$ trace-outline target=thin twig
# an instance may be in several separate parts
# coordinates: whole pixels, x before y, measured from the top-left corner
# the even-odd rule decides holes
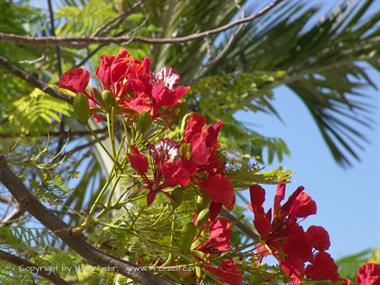
[[[55,28],[54,13],[52,4],[51,0],[47,0],[49,13],[50,20],[51,34],[52,36],[56,36],[55,32]],[[57,63],[57,68],[58,76],[61,77],[62,75],[62,71],[61,52],[61,48],[58,46],[56,46],[56,53],[57,59],[56,57]],[[60,125],[59,124],[60,131],[64,131],[65,127],[65,119],[63,114],[59,114],[61,120]],[[62,147],[64,143],[64,140],[61,136],[58,140],[58,141],[56,149],[57,154]]]
[[[100,36],[104,35],[108,33],[113,29],[117,29],[125,19],[139,9],[139,7],[143,4],[144,0],[139,0],[133,5],[131,7],[121,14],[111,19],[96,30],[91,36],[94,37]],[[116,22],[116,25],[112,25],[115,24]]]
[[[6,204],[6,203],[10,203],[12,200],[12,198],[6,197],[1,195],[0,198],[0,202]]]
[[[12,212],[1,221],[0,224],[2,227],[7,226],[11,224],[16,220],[20,218],[24,214],[25,210],[20,207],[21,206],[17,204],[17,205]]]
[[[103,140],[107,138],[108,136],[108,134],[104,135],[103,136],[89,142],[78,146],[70,150],[55,157],[53,161],[51,162],[57,162],[70,156],[95,144],[98,142]]]
[[[42,266],[39,266],[26,260],[14,255],[2,250],[0,250],[0,259],[8,262],[18,266],[20,268],[22,268],[35,274],[45,278],[58,285],[68,285],[72,283],[67,282],[64,280],[58,275],[53,271],[46,268]]]
[[[229,38],[228,42],[226,43],[222,49],[215,58],[211,59],[195,78],[192,79],[189,84],[191,84],[204,76],[216,65],[223,59],[237,38],[240,33],[242,32],[245,26],[246,25],[242,24],[238,26],[238,27]],[[236,4],[241,11],[241,18],[244,18],[244,10],[240,5]],[[269,9],[262,15],[263,15],[269,11],[271,10]]]
[[[248,236],[254,240],[258,240],[259,238],[259,236],[249,227],[243,223],[242,223],[240,219],[237,218],[232,214],[226,210],[222,208],[221,215],[227,218],[232,221],[237,228],[238,228]]]
[[[255,14],[235,21],[219,27],[202,32],[180,37],[162,38],[134,37],[125,36],[117,37],[79,37],[75,36],[69,37],[42,37],[24,36],[12,34],[0,33],[0,41],[5,42],[10,42],[19,44],[34,45],[56,45],[69,47],[82,48],[94,43],[108,44],[112,43],[119,44],[124,44],[127,42],[132,42],[152,44],[181,44],[186,42],[198,40],[207,37],[224,32],[234,27],[242,24],[251,22],[264,14],[285,0],[277,0],[268,5]]]
[[[54,14],[52,5],[51,0],[47,0],[49,13],[50,21],[50,30],[51,36],[56,36],[55,31]],[[61,51],[59,46],[56,46],[57,65],[57,71],[60,78],[62,74]]]

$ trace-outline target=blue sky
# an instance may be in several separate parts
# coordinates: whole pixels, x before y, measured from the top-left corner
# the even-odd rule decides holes
[[[239,113],[238,118],[244,121],[248,121],[255,125],[254,129],[268,136],[280,137],[284,139],[291,151],[291,156],[284,159],[280,164],[295,171],[293,177],[294,183],[287,186],[288,192],[292,191],[299,185],[304,185],[308,193],[316,200],[318,207],[318,214],[309,218],[302,224],[307,225],[313,224],[323,226],[329,231],[332,244],[330,250],[333,256],[337,258],[360,251],[369,247],[374,247],[380,245],[380,187],[379,176],[380,170],[379,147],[379,109],[380,103],[378,92],[372,89],[367,89],[366,93],[371,96],[371,102],[376,106],[373,115],[375,122],[372,130],[363,130],[369,139],[371,143],[366,146],[366,151],[360,153],[362,161],[354,163],[352,168],[344,169],[337,165],[324,142],[314,121],[301,100],[285,87],[280,87],[275,90],[275,99],[273,103],[283,119],[283,124],[277,118],[263,114]],[[371,72],[372,77],[380,88],[379,75]],[[265,187],[270,190],[267,196],[272,197],[274,192],[274,187]],[[275,163],[270,167],[275,167]]]

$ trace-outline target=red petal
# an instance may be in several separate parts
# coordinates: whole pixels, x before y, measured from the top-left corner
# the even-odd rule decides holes
[[[268,236],[272,228],[272,226],[270,222],[266,217],[264,214],[257,214],[256,216],[255,214],[254,225],[260,236],[264,237]]]
[[[201,133],[206,123],[205,118],[198,113],[192,113],[192,114],[188,120],[187,119],[187,123],[184,138],[184,142],[186,143],[190,143],[190,141],[193,135],[199,133]]]
[[[147,197],[147,202],[148,206],[149,206],[153,203],[156,196],[158,192],[153,191],[149,191]]]
[[[232,231],[231,224],[227,220],[223,218],[219,218],[212,223],[210,227],[210,235],[208,240],[204,243],[197,247],[197,250],[202,251],[206,253],[216,253],[228,251],[230,250],[230,246]]]
[[[285,192],[286,184],[284,183],[279,183],[278,185],[277,183],[276,191],[274,199],[274,207],[275,209],[279,208],[281,202],[284,198],[285,196]]]
[[[164,163],[162,170],[162,172],[165,177],[165,181],[168,187],[171,186],[178,184],[182,186],[186,186],[190,184],[191,178],[194,173],[194,171],[189,173],[189,169],[191,172],[191,169],[186,167],[186,165],[182,160],[178,160],[174,162],[168,162]]]
[[[290,232],[288,231],[289,236],[285,239],[282,245],[283,250],[287,257],[288,258],[298,258],[304,261],[310,261],[313,259],[312,248],[310,241],[307,235],[302,228],[302,227],[294,225]]]
[[[254,211],[259,208],[262,208],[263,204],[265,200],[265,191],[261,186],[257,185],[252,185],[250,188],[250,197],[251,203],[253,210]]]
[[[70,90],[71,91],[76,93],[80,92],[86,94],[86,88],[89,82],[89,77],[90,77],[89,73],[86,69],[78,67],[70,70],[64,73],[61,77],[58,84],[59,87]]]
[[[327,250],[330,246],[329,234],[328,233],[323,227],[317,226],[310,226],[307,231],[307,234],[310,240],[313,247],[318,250],[321,251]]]
[[[287,275],[294,285],[298,285],[301,284],[305,271],[304,267],[304,263],[302,259],[294,258],[289,258],[284,261],[280,261],[280,266],[284,273]]]
[[[146,173],[148,169],[148,160],[146,156],[140,153],[138,149],[134,146],[132,144],[131,148],[133,152],[133,154],[128,154],[129,159],[132,167],[134,169],[142,176],[144,176]]]
[[[293,202],[290,208],[289,213],[289,214],[299,218],[305,218],[311,215],[312,215],[316,214],[317,210],[317,206],[315,202],[306,192],[301,192],[296,198]]]
[[[306,277],[312,280],[330,280],[335,282],[339,280],[338,268],[333,259],[327,252],[319,252],[315,257],[313,262],[314,263],[306,267]]]
[[[207,129],[206,145],[209,147],[218,147],[217,138],[222,127],[224,123],[223,121],[218,121],[217,124],[209,126],[208,131]]]
[[[232,210],[234,206],[235,202],[235,196],[233,190],[232,185],[227,176],[222,174],[216,174],[210,176],[204,181],[200,183],[200,186],[206,191],[210,198],[212,202],[216,203],[220,203],[224,205],[227,209]]]
[[[110,71],[112,63],[115,58],[114,56],[110,55],[104,55],[100,57],[100,61],[99,66],[96,70],[96,75],[106,89],[111,89],[112,84]]]
[[[212,154],[213,150],[210,148],[206,147],[205,134],[203,133],[197,133],[199,134],[194,134],[191,139],[191,160],[192,162],[198,164],[196,165],[202,166],[206,164]]]
[[[216,274],[223,282],[228,284],[231,285],[240,285],[242,282],[242,276],[238,268],[235,263],[232,259],[225,259],[221,265],[217,268],[208,267],[209,271]]]
[[[221,203],[211,203],[209,208],[210,214],[210,218],[209,216],[210,222],[216,221],[215,220],[216,218],[219,214],[223,206]]]

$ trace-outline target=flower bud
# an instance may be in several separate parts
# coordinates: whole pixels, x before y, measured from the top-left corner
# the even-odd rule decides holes
[[[203,209],[198,215],[196,223],[197,227],[201,227],[208,219],[210,215],[210,213],[209,208],[205,208],[207,209]]]
[[[103,100],[102,95],[98,89],[96,88],[92,88],[91,93],[94,97],[99,103],[101,106],[104,105],[104,101]]]
[[[90,112],[88,99],[87,96],[82,93],[77,93],[74,99],[73,104],[74,112],[75,116],[80,122],[85,123],[87,122],[90,116]]]
[[[108,90],[104,90],[101,95],[103,100],[106,104],[113,105],[115,102],[115,100],[112,93]]]
[[[208,202],[207,198],[199,196],[197,198],[197,209],[198,211],[202,211],[204,209],[208,207]]]

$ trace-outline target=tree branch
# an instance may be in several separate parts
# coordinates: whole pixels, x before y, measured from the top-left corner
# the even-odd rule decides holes
[[[111,37],[75,37],[77,36],[69,37],[42,37],[24,36],[13,34],[0,33],[0,42],[6,42],[27,45],[44,45],[42,46],[51,45],[56,46],[56,45],[68,47],[83,48],[93,43],[110,44],[110,43],[121,44],[132,42],[152,44],[180,44],[191,41],[197,40],[226,31],[236,26],[251,22],[260,17],[279,4],[285,0],[275,0],[274,2],[268,5],[255,14],[235,21],[219,27],[202,32],[180,37],[164,38],[133,37],[129,36]]]
[[[68,103],[72,104],[73,100],[73,97],[71,97],[60,92],[47,85],[43,82],[37,79],[31,74],[21,69],[14,65],[5,58],[1,56],[0,57],[0,65],[1,65],[12,74],[20,78],[32,86],[36,87],[40,89],[44,92],[56,98],[64,101]]]
[[[131,262],[120,259],[100,251],[88,244],[84,237],[73,232],[71,227],[60,219],[43,205],[25,186],[21,181],[9,168],[4,157],[0,153],[0,180],[18,202],[23,209],[27,211],[42,224],[52,231],[73,250],[83,257],[90,264],[103,267],[110,268],[114,271],[131,278],[144,284],[151,284],[164,285],[175,284],[171,282],[156,276],[151,273],[140,270]]]
[[[0,138],[8,138],[24,136],[27,137],[64,137],[62,138],[71,137],[79,137],[90,136],[94,134],[103,134],[107,132],[107,128],[101,128],[103,129],[99,129],[92,131],[55,131],[38,134],[24,134],[9,132],[1,132],[0,134]]]
[[[67,282],[64,280],[58,275],[52,271],[23,259],[7,252],[2,250],[0,250],[0,259],[1,259],[18,266],[35,274],[45,278],[58,285],[68,285],[72,283]]]

